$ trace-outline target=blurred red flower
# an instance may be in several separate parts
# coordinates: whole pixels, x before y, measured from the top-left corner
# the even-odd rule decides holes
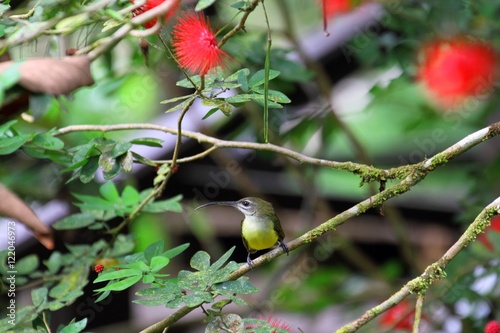
[[[484,333],[500,333],[500,323],[496,321],[490,321],[485,327]]]
[[[143,13],[148,11],[153,8],[154,8],[164,2],[166,0],[147,0],[144,5],[134,10],[133,11],[133,16],[138,16]],[[178,8],[179,6],[180,0],[176,0],[173,5],[171,9],[165,14],[163,19],[166,21],[173,15]],[[153,18],[142,25],[143,27],[147,29],[151,28],[156,24],[157,20],[157,18]],[[134,3],[134,0],[130,0],[131,3]]]
[[[203,14],[190,13],[179,19],[178,23],[176,24],[172,33],[173,37],[173,45],[176,57],[180,67],[188,70],[193,73],[204,75],[212,68],[223,64],[223,57],[228,57],[228,55],[218,47],[216,38],[212,30],[210,29],[208,21]]]
[[[490,240],[488,239],[487,234],[488,231],[493,231],[499,233],[500,233],[500,215],[496,215],[491,218],[491,222],[490,226],[486,228],[485,232],[477,236],[478,240],[478,241],[482,243],[488,250],[493,251],[494,247]]]
[[[324,0],[324,9],[323,7],[324,14],[328,17],[333,17],[339,14],[345,13],[351,11],[355,6],[352,0]]]
[[[490,92],[493,86],[497,64],[497,56],[491,45],[461,38],[451,40],[435,40],[425,45],[421,51],[421,62],[418,69],[417,78],[422,83],[432,99],[440,106],[446,108],[454,108],[470,97],[480,97]]]
[[[278,328],[285,330],[291,333],[292,333],[292,329],[291,326],[290,326],[284,322],[278,319],[273,319],[272,315],[271,317],[270,315],[267,320],[266,320],[269,324],[271,327]],[[260,327],[257,325],[251,325],[245,328],[248,329],[246,330],[253,328]],[[273,331],[269,333],[276,333],[276,331]]]
[[[380,325],[397,329],[411,331],[413,327],[414,317],[414,308],[404,301],[399,303],[382,314],[380,321]]]

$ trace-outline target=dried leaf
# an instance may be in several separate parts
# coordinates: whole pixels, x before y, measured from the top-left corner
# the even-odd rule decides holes
[[[0,215],[17,220],[33,231],[35,237],[48,249],[54,249],[54,241],[51,229],[44,224],[36,215],[29,206],[18,197],[2,185],[0,185]]]
[[[54,58],[36,58],[23,61],[20,67],[21,77],[19,84],[26,89],[32,92],[54,95],[60,95],[67,94],[80,87],[92,85],[94,82],[90,72],[90,61],[88,57],[84,56],[73,56],[58,59]],[[12,60],[0,63],[0,74],[13,64]]]

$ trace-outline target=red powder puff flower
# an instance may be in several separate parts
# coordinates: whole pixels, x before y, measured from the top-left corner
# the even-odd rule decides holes
[[[323,20],[324,30],[327,35],[327,22],[328,18],[332,18],[340,14],[343,14],[351,11],[364,1],[360,0],[318,0],[321,2],[323,13]]]
[[[422,61],[419,67],[417,75],[418,79],[424,86],[433,99],[442,107],[447,108],[452,108],[456,107],[470,97],[480,97],[487,93],[491,92],[494,82],[497,63],[497,57],[495,52],[490,45],[461,38],[451,40],[441,40],[433,41],[424,46],[422,50]]]
[[[346,13],[350,11],[355,7],[352,0],[323,0],[323,8],[324,14],[328,17],[333,17],[339,14]]]
[[[406,302],[400,302],[395,306],[383,313],[381,317],[380,324],[382,326],[391,327],[397,329],[411,331],[413,327],[414,316],[414,312],[411,306]]]
[[[104,270],[104,265],[100,264],[96,264],[94,268],[95,272],[99,274],[100,273]]]
[[[147,0],[144,5],[134,10],[133,11],[133,16],[138,16],[143,13],[148,11],[153,8],[163,3],[166,0]],[[176,0],[173,5],[167,12],[164,16],[164,20],[167,21],[175,12],[178,8],[180,1],[181,0]],[[156,23],[158,18],[154,18],[141,25],[147,29],[152,28]],[[134,3],[134,0],[130,0],[131,3]]]
[[[176,57],[180,67],[188,70],[193,73],[197,73],[204,76],[211,68],[223,65],[223,57],[228,55],[218,47],[216,38],[209,26],[209,23],[203,14],[190,13],[180,19],[178,23],[176,24],[172,33],[173,37],[173,45]]]
[[[495,232],[500,233],[500,215],[498,215],[492,217],[490,226],[486,228],[485,233],[478,235],[478,241],[482,243],[488,250],[493,251],[494,247],[490,240],[488,239],[487,234],[488,231],[492,231]]]
[[[496,321],[490,321],[485,327],[484,333],[500,333],[500,323]]]
[[[273,319],[272,316],[269,316],[267,320],[266,320],[269,324],[272,327],[282,329],[291,333],[292,333],[292,329],[291,326],[290,326],[284,322],[278,319]],[[246,327],[247,330],[253,328],[259,327],[259,325],[253,325]],[[269,333],[276,333],[276,331],[273,331]]]

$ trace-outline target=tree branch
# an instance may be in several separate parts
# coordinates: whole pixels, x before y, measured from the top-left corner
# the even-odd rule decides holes
[[[416,293],[422,294],[436,281],[446,276],[445,269],[449,263],[458,253],[472,242],[476,238],[478,234],[484,232],[485,228],[490,225],[490,220],[492,216],[500,213],[500,196],[497,199],[484,208],[474,221],[461,236],[438,261],[428,266],[420,276],[410,281],[397,292],[388,299],[382,303],[369,310],[359,318],[337,330],[336,333],[342,333],[355,332],[361,327],[365,325],[377,316],[394,306],[411,294]]]

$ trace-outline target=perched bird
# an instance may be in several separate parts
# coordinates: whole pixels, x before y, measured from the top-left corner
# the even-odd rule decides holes
[[[241,230],[243,243],[248,253],[247,262],[251,269],[253,268],[250,254],[260,250],[268,249],[278,243],[288,255],[289,251],[287,246],[283,241],[285,236],[279,220],[271,204],[264,200],[254,197],[248,197],[235,201],[226,201],[210,202],[197,207],[195,210],[208,206],[214,205],[234,207],[246,216],[241,222]]]

